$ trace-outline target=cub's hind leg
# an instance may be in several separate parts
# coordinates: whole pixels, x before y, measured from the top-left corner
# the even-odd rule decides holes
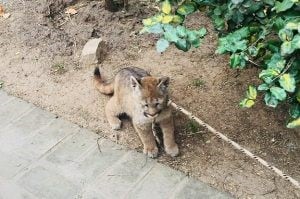
[[[117,130],[121,129],[121,121],[118,116],[122,113],[121,107],[120,106],[117,102],[115,97],[112,97],[108,102],[105,108],[105,111],[107,119],[110,125],[113,130]]]

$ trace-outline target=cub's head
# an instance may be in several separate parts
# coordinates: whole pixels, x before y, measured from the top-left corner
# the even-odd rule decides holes
[[[168,97],[168,93],[169,77],[156,78],[151,76],[144,77],[140,79],[139,80],[132,76],[131,77],[131,85],[134,91],[138,96],[139,98],[140,104],[143,110],[146,117],[157,117],[161,112],[167,105]]]

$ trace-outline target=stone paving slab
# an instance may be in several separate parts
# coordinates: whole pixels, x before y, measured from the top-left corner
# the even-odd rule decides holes
[[[141,198],[145,199],[150,198],[161,199],[170,198],[232,198],[228,194],[218,191],[199,181],[188,177],[182,173],[160,164],[151,159],[147,159],[144,155],[103,138],[99,138],[98,135],[53,115],[17,98],[8,95],[0,90],[0,199],[86,199]]]

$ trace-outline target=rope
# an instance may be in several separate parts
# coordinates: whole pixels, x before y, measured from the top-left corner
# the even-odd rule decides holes
[[[241,146],[237,143],[230,139],[228,137],[214,129],[214,128],[210,126],[206,123],[201,120],[197,117],[196,117],[191,113],[185,109],[179,106],[170,100],[169,99],[168,105],[170,105],[179,111],[186,115],[191,119],[195,121],[200,125],[206,128],[220,139],[221,139],[228,143],[236,149],[240,151],[244,154],[260,163],[264,166],[273,171],[278,175],[290,182],[294,185],[299,189],[300,189],[300,184],[298,181],[282,172],[282,171],[274,166],[273,166],[261,158],[253,154],[253,153]]]

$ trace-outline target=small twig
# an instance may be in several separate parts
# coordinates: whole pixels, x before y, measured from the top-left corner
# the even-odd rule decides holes
[[[260,65],[249,59],[248,58],[248,62],[249,62],[254,65],[258,67],[262,67]]]
[[[276,191],[278,189],[276,188],[273,189],[267,192],[262,194],[262,196],[264,196],[272,193]]]
[[[102,137],[98,137],[97,140],[97,144],[99,152],[102,153],[100,146],[99,141],[101,138]]]

